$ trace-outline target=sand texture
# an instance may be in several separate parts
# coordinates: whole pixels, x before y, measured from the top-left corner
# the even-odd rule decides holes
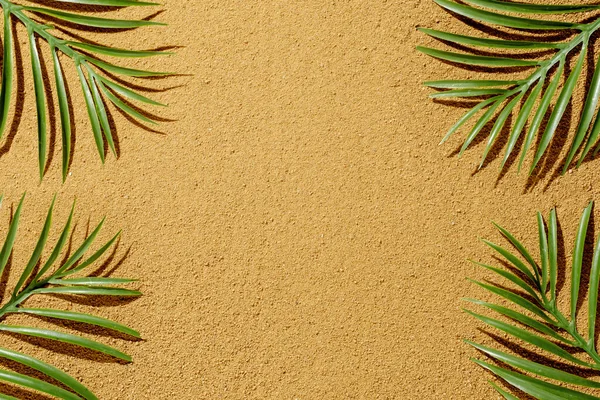
[[[544,174],[532,181],[513,164],[499,178],[499,151],[481,171],[476,172],[485,143],[480,141],[459,160],[455,153],[466,133],[462,131],[441,147],[437,142],[465,109],[429,100],[422,80],[479,76],[432,59],[415,51],[416,44],[443,46],[415,31],[417,26],[474,32],[429,0],[369,1],[301,1],[165,0],[160,8],[114,10],[110,15],[141,17],[163,10],[156,18],[170,25],[116,33],[80,33],[103,43],[132,48],[178,46],[177,55],[134,62],[130,66],[179,72],[181,76],[136,83],[160,90],[150,94],[170,107],[149,110],[173,121],[160,123],[157,134],[132,124],[113,109],[121,157],[99,163],[75,69],[64,63],[75,111],[76,141],[70,177],[62,185],[60,174],[60,142],[57,138],[49,168],[43,183],[38,182],[35,103],[24,27],[16,27],[24,71],[19,76],[17,120],[0,148],[0,187],[6,199],[0,214],[0,238],[5,234],[10,212],[24,191],[28,192],[13,261],[12,280],[27,260],[54,192],[58,194],[56,224],[50,240],[55,240],[73,199],[77,198],[75,242],[80,242],[87,228],[106,215],[103,241],[122,228],[124,234],[110,263],[116,276],[139,277],[143,298],[119,305],[65,305],[75,310],[93,312],[141,330],[143,342],[84,333],[131,353],[135,363],[123,365],[66,347],[61,354],[11,336],[0,336],[0,344],[28,351],[69,371],[104,399],[495,399],[487,380],[491,376],[468,360],[479,354],[461,341],[466,337],[488,345],[495,342],[478,323],[461,312],[464,297],[492,299],[465,278],[487,279],[490,275],[465,260],[495,261],[478,236],[501,240],[490,221],[498,221],[535,250],[536,240],[535,212],[557,206],[568,257],[580,212],[590,199],[600,199],[599,160],[592,160],[562,177],[553,174],[567,149],[564,138],[554,142]],[[582,95],[579,89],[571,118],[577,118]],[[39,299],[31,304],[48,305],[60,300]],[[41,45],[44,60],[49,61],[47,46]],[[574,134],[567,124],[562,135]]]

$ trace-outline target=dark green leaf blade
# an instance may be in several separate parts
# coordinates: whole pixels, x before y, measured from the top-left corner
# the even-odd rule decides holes
[[[90,122],[91,122],[92,130],[97,149],[102,163],[105,161],[104,145],[100,123],[99,118],[92,94],[88,85],[87,80],[83,72],[80,64],[77,64],[76,67],[82,88]]]
[[[19,223],[20,216],[25,194],[23,194],[19,203],[16,210],[8,230],[7,236],[0,252],[0,275],[2,274],[10,256],[14,243]]]
[[[122,231],[120,231],[115,235],[105,244],[87,259],[83,262],[77,266],[73,268],[67,267],[62,269],[53,275],[54,278],[61,278],[70,275],[74,274],[84,269],[90,265],[94,262],[100,257],[110,248],[120,235]]]
[[[38,159],[40,179],[42,179],[46,163],[47,139],[46,98],[45,100],[44,81],[42,76],[41,65],[35,35],[32,29],[28,30],[30,48],[31,60],[34,84],[34,88],[36,103],[38,130]]]
[[[571,99],[575,87],[582,70],[583,64],[587,54],[586,50],[588,46],[584,45],[581,54],[575,67],[569,76],[558,98],[555,106],[550,116],[533,161],[530,171],[530,173],[534,170],[536,166],[545,152],[562,118]]]
[[[456,3],[449,0],[434,0],[437,4],[446,9],[455,13],[478,21],[512,28],[532,30],[554,30],[577,29],[578,25],[573,23],[532,19],[516,17],[495,13]]]
[[[514,326],[499,320],[498,320],[481,315],[468,310],[463,310],[468,314],[493,327],[539,348],[573,363],[584,366],[589,366],[588,363],[575,357],[563,348],[548,340],[540,336],[523,329]]]
[[[166,72],[148,71],[130,68],[118,66],[114,64],[99,60],[95,58],[91,57],[86,57],[86,60],[100,68],[106,71],[117,74],[126,76],[135,77],[158,77],[163,76],[172,75],[172,73]]]
[[[73,217],[75,205],[75,200],[71,207],[71,211],[59,238],[51,254],[46,262],[42,268],[38,272],[32,283],[33,284],[43,276],[52,266],[58,257],[64,246],[68,238]],[[32,288],[29,285],[28,288]]]
[[[22,386],[31,389],[67,400],[79,400],[80,397],[66,390],[38,379],[26,375],[2,369],[0,369],[0,380]]]
[[[547,315],[545,311],[530,301],[517,294],[513,293],[512,291],[506,290],[496,286],[485,284],[481,282],[475,281],[471,281],[474,283],[483,288],[508,300],[516,304],[540,317],[550,324],[554,323]]]
[[[489,87],[506,86],[510,86],[515,85],[521,82],[514,80],[446,80],[437,80],[435,81],[425,81],[422,85],[429,87],[439,89],[472,89]]]
[[[592,4],[588,5],[582,4],[560,5],[544,4],[533,4],[518,2],[511,2],[496,0],[465,0],[465,2],[479,6],[500,11],[519,13],[552,14],[577,13],[598,10],[600,6]]]
[[[70,161],[71,145],[71,120],[67,94],[62,70],[56,49],[52,47],[52,51],[54,70],[59,108],[61,122],[62,156],[62,173],[63,183],[66,179]]]
[[[505,400],[519,400],[518,398],[501,388],[493,382],[489,381],[490,385],[501,395],[503,396]]]
[[[472,359],[472,361],[489,370],[512,385],[524,392],[540,400],[598,400],[599,398],[566,388],[548,383],[537,379],[486,363],[480,360]]]
[[[506,96],[497,96],[490,99],[497,99],[479,119],[473,127],[468,135],[460,149],[459,154],[460,158],[464,153],[468,147],[476,137],[487,123],[491,120],[495,112],[502,104],[506,98]]]
[[[109,90],[105,87],[103,83],[100,82],[99,85],[100,89],[105,96],[116,106],[122,110],[127,114],[144,122],[157,125],[157,123],[151,119],[147,117],[128,105],[116,96]]]
[[[483,239],[482,241],[501,255],[508,261],[526,275],[530,279],[532,283],[539,284],[539,283],[532,273],[524,263],[514,255],[502,247],[495,244],[487,240]]]
[[[463,299],[470,302],[490,309],[498,313],[521,323],[539,332],[547,335],[566,344],[571,344],[573,343],[563,337],[551,328],[535,319],[506,307],[474,299]]]
[[[450,90],[438,92],[429,95],[430,98],[441,98],[460,97],[464,98],[469,97],[476,97],[494,95],[503,94],[508,91],[505,89],[457,89],[453,90]]]
[[[13,81],[14,57],[14,48],[10,16],[10,11],[4,8],[4,39],[2,77],[0,93],[0,137],[2,137],[6,129],[10,107],[10,99],[12,91]]]
[[[549,272],[549,276],[551,303],[556,305],[556,295],[557,277],[558,261],[557,228],[556,209],[552,209],[550,213],[548,231],[548,254]]]
[[[71,376],[59,369],[40,360],[22,353],[3,348],[0,347],[0,357],[12,360],[19,363],[41,372],[63,384],[77,393],[87,400],[97,400],[97,397],[88,389]]]
[[[53,0],[61,3],[66,3],[88,5],[106,6],[113,7],[139,6],[159,5],[159,3],[141,1],[133,0]]]
[[[575,324],[577,306],[577,302],[579,297],[579,290],[580,286],[583,256],[586,235],[591,212],[593,204],[591,201],[582,214],[578,228],[573,252],[571,282],[571,304],[570,308],[571,314],[571,320],[572,324]]]
[[[491,56],[483,56],[445,51],[421,46],[417,46],[417,49],[423,53],[439,59],[461,64],[470,65],[494,67],[531,67],[539,65],[538,61],[516,59],[512,58]]]
[[[131,357],[114,348],[92,340],[78,336],[61,332],[38,328],[0,324],[0,331],[10,332],[30,336],[38,337],[46,339],[58,341],[94,350],[129,362],[131,361]]]
[[[516,96],[515,96],[501,112],[497,118],[490,132],[486,146],[484,150],[480,164],[478,168],[481,169],[491,149],[502,129],[505,125],[507,119],[516,105],[521,99],[526,92],[522,91]]]
[[[87,314],[68,311],[63,311],[50,309],[28,308],[17,308],[17,312],[26,314],[71,321],[98,326],[116,331],[138,338],[140,338],[140,333],[126,326],[107,319]]]
[[[535,102],[539,96],[544,84],[546,75],[545,74],[539,79],[538,83],[532,91],[520,111],[514,125],[509,138],[505,154],[500,167],[503,168],[508,160],[529,117]]]
[[[475,106],[461,117],[449,130],[439,144],[442,144],[458,129],[467,121],[471,118],[478,112],[482,109],[489,105],[498,100],[497,98],[491,98],[481,102]]]
[[[108,29],[130,29],[144,26],[159,25],[163,25],[165,24],[153,21],[141,20],[124,20],[114,19],[95,17],[40,7],[23,7],[23,9],[32,12],[49,16],[68,22],[84,26]]]
[[[530,265],[534,271],[538,269],[537,263],[536,263],[523,244],[519,241],[508,231],[497,223],[493,222],[493,224],[519,252],[526,260]]]
[[[526,154],[530,147],[536,134],[537,134],[555,93],[557,89],[560,79],[564,69],[564,60],[561,61],[555,75],[543,96],[539,106],[529,128],[528,132],[525,138],[518,168],[519,172],[522,165]]]
[[[41,233],[33,252],[25,268],[13,290],[13,297],[17,295],[19,291],[30,275],[40,259],[41,255],[46,243],[51,226],[52,220],[52,215],[56,197],[55,195],[48,211],[46,219]]]
[[[133,279],[122,278],[102,277],[98,277],[92,276],[94,277],[71,278],[65,279],[60,278],[58,279],[50,279],[49,283],[52,284],[67,286],[73,285],[75,286],[79,285],[88,286],[101,286],[121,284],[130,283],[137,281]]]
[[[594,252],[590,273],[588,295],[588,342],[590,346],[595,349],[596,348],[595,341],[595,329],[597,314],[600,279],[600,238],[596,244]]]
[[[97,226],[84,241],[80,246],[67,260],[56,272],[53,276],[59,276],[62,272],[66,271],[78,261],[83,255],[91,245],[104,224],[105,218],[103,218]]]
[[[104,84],[109,88],[114,91],[118,94],[130,99],[153,105],[162,106],[166,106],[165,104],[155,101],[132,90],[124,86],[103,77],[99,75],[94,74],[94,77],[100,81]]]
[[[136,58],[156,56],[163,55],[169,55],[174,54],[170,52],[149,50],[131,50],[125,49],[80,42],[72,41],[65,42],[70,46],[75,47],[94,53],[101,54],[106,56],[121,57],[127,57]]]
[[[557,49],[562,47],[563,44],[551,42],[545,42],[523,41],[513,40],[491,39],[471,36],[455,34],[427,28],[418,28],[418,30],[428,35],[438,39],[457,44],[479,46],[489,48],[499,48],[522,49],[532,50],[535,49]]]
[[[577,151],[583,142],[586,134],[590,126],[600,95],[600,66],[596,65],[592,79],[582,111],[577,130],[562,171],[563,175],[566,172],[572,161]],[[589,147],[586,145],[577,165],[578,167],[591,146],[591,142]]]
[[[538,211],[537,215],[538,229],[539,243],[541,263],[541,268],[542,280],[541,288],[542,294],[546,292],[548,282],[549,268],[548,241],[544,221],[542,215]]]
[[[600,388],[600,382],[596,382],[585,378],[550,367],[515,356],[509,354],[489,347],[484,346],[468,340],[465,340],[466,343],[481,351],[491,357],[506,364],[507,364],[519,369],[562,382],[587,387],[596,388]]]
[[[524,281],[516,275],[508,271],[494,267],[479,262],[471,261],[475,264],[496,273],[497,274],[512,282],[524,290],[537,301],[540,303],[541,301],[534,289]]]
[[[44,294],[62,294],[85,295],[108,296],[131,297],[140,296],[141,292],[134,290],[110,287],[97,287],[75,286],[61,286],[59,287],[51,287],[36,289],[33,293]]]
[[[104,136],[108,144],[111,151],[116,158],[117,155],[110,125],[102,96],[101,96],[97,87],[97,83],[96,79],[92,75],[91,80],[88,76],[88,83],[91,88],[93,98],[96,108],[96,112],[99,118]]]

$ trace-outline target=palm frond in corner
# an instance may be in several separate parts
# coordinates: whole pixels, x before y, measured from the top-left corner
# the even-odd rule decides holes
[[[544,5],[498,0],[467,0],[462,4],[449,0],[433,0],[439,5],[454,14],[487,24],[527,31],[558,31],[568,36],[566,40],[558,42],[550,42],[538,36],[528,40],[511,40],[487,37],[462,35],[431,29],[419,29],[425,33],[444,42],[465,47],[482,49],[497,53],[493,55],[477,55],[418,46],[419,51],[439,59],[463,65],[490,67],[518,67],[532,70],[529,74],[519,79],[475,80],[441,80],[425,82],[426,86],[442,90],[430,96],[436,98],[481,99],[452,126],[442,140],[444,142],[468,121],[479,115],[466,137],[460,151],[461,155],[482,131],[485,125],[494,121],[489,133],[480,165],[480,169],[510,116],[513,112],[516,117],[508,137],[501,168],[506,165],[520,138],[524,135],[518,170],[521,169],[526,154],[533,147],[533,159],[529,172],[531,174],[546,152],[573,96],[574,90],[580,80],[584,80],[583,68],[586,56],[594,51],[591,40],[592,35],[600,28],[600,17],[596,14],[589,23],[567,22],[544,19],[524,18],[513,14],[552,14],[583,13],[600,10],[600,5]],[[597,61],[593,67],[594,73],[577,122],[577,128],[563,167],[564,174],[578,154],[578,167],[595,145],[594,155],[600,148],[597,144],[600,133],[600,116],[597,109],[600,92],[600,66]],[[508,57],[498,53],[498,49],[538,51],[543,50],[553,54],[533,59],[525,54],[521,56]],[[576,63],[561,87],[560,80],[570,56],[576,56]],[[548,122],[541,133],[541,128],[546,117]],[[519,111],[517,105],[522,102]]]
[[[10,315],[18,314],[26,316],[35,316],[97,326],[136,338],[141,337],[137,331],[113,321],[93,315],[64,310],[26,307],[25,303],[30,297],[42,295],[111,296],[123,297],[140,296],[139,291],[118,287],[134,280],[108,277],[83,276],[89,267],[113,245],[118,237],[119,233],[92,254],[84,258],[85,254],[93,243],[103,224],[103,219],[75,251],[63,262],[57,261],[70,237],[73,215],[73,207],[61,233],[47,260],[41,263],[41,257],[47,241],[51,227],[54,204],[53,200],[35,247],[8,299],[0,308],[0,331],[19,336],[42,338],[51,341],[61,342],[95,351],[128,362],[132,361],[130,356],[108,345],[70,333],[31,326],[17,326],[8,324],[6,320]],[[0,357],[37,371],[52,379],[43,380],[36,376],[0,368],[0,381],[15,385],[24,389],[43,393],[63,399],[96,399],[95,395],[86,387],[67,373],[37,358],[8,348],[0,347]],[[24,195],[17,207],[8,229],[8,233],[0,251],[0,276],[4,273],[16,238]],[[8,395],[0,393],[0,398],[13,398]]]
[[[50,48],[61,124],[62,154],[62,176],[66,180],[71,154],[71,116],[63,72],[59,56],[63,55],[71,60],[78,74],[96,146],[101,160],[105,159],[105,143],[116,156],[115,144],[106,107],[110,103],[131,117],[145,123],[157,123],[154,119],[139,111],[129,101],[149,105],[164,105],[145,96],[121,81],[117,76],[128,78],[165,76],[169,73],[128,68],[105,60],[102,57],[125,58],[137,58],[169,54],[163,51],[133,50],[101,45],[86,39],[71,40],[55,33],[60,31],[43,20],[47,20],[67,31],[73,27],[113,30],[134,29],[145,26],[162,24],[147,20],[128,20],[90,16],[89,13],[66,11],[76,5],[87,7],[92,6],[104,9],[133,6],[148,6],[157,4],[133,0],[58,0],[48,3],[49,7],[22,5],[12,0],[0,0],[0,7],[3,11],[3,52],[4,56],[0,86],[0,138],[4,134],[8,121],[15,66],[14,41],[11,25],[13,20],[22,24],[27,28],[38,120],[38,161],[41,180],[45,170],[47,158],[47,102],[45,96],[45,84],[38,45],[38,39],[46,41]]]
[[[507,262],[508,267],[502,268],[476,263],[507,280],[517,290],[510,290],[500,285],[474,281],[477,285],[499,297],[506,303],[512,304],[512,308],[501,305],[473,299],[466,300],[502,315],[502,319],[493,318],[467,310],[466,312],[489,326],[533,347],[543,353],[560,361],[561,368],[547,365],[470,341],[465,341],[494,361],[504,366],[477,359],[472,360],[503,380],[509,385],[538,399],[600,399],[577,390],[577,386],[595,389],[600,395],[600,381],[589,379],[565,370],[566,366],[572,366],[591,371],[600,371],[600,357],[597,346],[596,331],[600,277],[600,241],[596,244],[589,274],[589,283],[587,297],[587,315],[580,315],[578,304],[584,304],[587,295],[580,290],[587,274],[582,274],[586,238],[592,207],[591,202],[581,216],[574,244],[569,294],[570,301],[568,312],[560,311],[557,302],[557,291],[559,271],[558,248],[558,233],[556,211],[551,210],[547,228],[541,213],[537,215],[540,256],[540,263],[536,262],[529,251],[508,230],[496,225],[500,232],[517,251],[517,255],[494,243],[483,241]],[[498,392],[507,399],[516,399],[514,395],[495,385]],[[579,330],[583,318],[588,329]]]

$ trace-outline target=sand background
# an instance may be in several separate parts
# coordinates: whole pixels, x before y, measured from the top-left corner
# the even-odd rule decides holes
[[[56,232],[76,196],[79,242],[88,224],[108,216],[101,240],[122,228],[125,232],[110,265],[120,264],[114,275],[141,278],[142,298],[120,306],[71,306],[123,322],[140,330],[145,341],[133,342],[110,337],[99,338],[133,355],[134,364],[122,365],[87,354],[61,355],[5,336],[1,343],[30,351],[64,368],[106,399],[347,399],[493,399],[487,374],[468,360],[477,353],[461,342],[465,337],[493,344],[479,324],[460,312],[463,297],[490,298],[465,279],[490,277],[465,259],[492,261],[491,253],[477,239],[478,235],[500,241],[490,222],[499,221],[530,246],[536,246],[535,212],[557,206],[566,244],[572,240],[580,212],[590,199],[599,197],[597,159],[558,179],[549,171],[533,183],[513,165],[499,180],[497,157],[475,174],[484,144],[479,143],[459,160],[453,153],[464,137],[463,131],[443,146],[437,145],[444,132],[465,110],[430,101],[422,80],[475,75],[417,53],[415,45],[435,43],[416,31],[417,25],[468,33],[469,29],[429,1],[290,1],[166,0],[161,8],[120,10],[109,14],[132,18],[163,10],[157,18],[170,25],[114,34],[81,33],[104,43],[136,48],[181,46],[176,55],[131,65],[173,71],[188,75],[141,83],[157,89],[176,87],[153,95],[170,107],[153,111],[174,121],[160,124],[161,135],[138,128],[113,111],[118,130],[120,159],[109,158],[103,167],[98,160],[74,69],[63,59],[73,99],[77,128],[72,173],[63,185],[60,178],[60,143],[56,144],[48,173],[40,185],[37,172],[35,107],[25,33],[18,27],[23,65],[20,119],[0,150],[0,186],[5,198],[0,221],[3,228],[23,190],[28,193],[13,262],[15,272],[25,263],[53,194],[58,193]],[[567,150],[558,144],[551,159]]]

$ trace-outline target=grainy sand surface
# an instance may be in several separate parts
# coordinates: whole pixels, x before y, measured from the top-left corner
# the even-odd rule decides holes
[[[130,124],[119,112],[112,112],[118,129],[120,158],[99,162],[74,67],[63,59],[75,111],[76,143],[70,177],[61,185],[59,138],[45,179],[38,183],[35,108],[25,31],[17,26],[23,64],[20,117],[0,150],[0,187],[5,196],[0,222],[6,227],[10,208],[24,191],[28,192],[13,261],[13,280],[32,249],[53,194],[58,193],[55,239],[73,198],[77,197],[78,244],[88,225],[108,216],[101,240],[122,228],[124,233],[111,265],[122,259],[114,276],[139,277],[143,298],[120,306],[64,305],[118,320],[140,330],[145,340],[134,342],[104,336],[99,339],[134,355],[134,364],[123,365],[66,347],[63,355],[2,335],[1,344],[27,350],[66,369],[105,399],[493,399],[488,374],[468,360],[479,355],[461,342],[465,337],[492,344],[480,325],[461,312],[463,297],[491,298],[465,279],[491,277],[465,260],[494,261],[478,235],[501,241],[490,222],[499,221],[530,246],[536,246],[535,210],[548,211],[557,204],[568,255],[580,212],[591,198],[599,199],[597,159],[560,178],[553,173],[567,148],[556,142],[540,177],[531,181],[512,164],[500,179],[498,151],[480,172],[475,173],[485,142],[480,142],[458,159],[453,151],[463,143],[464,130],[440,147],[437,142],[465,109],[429,101],[422,80],[480,76],[436,61],[415,51],[416,44],[444,46],[416,32],[417,25],[468,33],[473,31],[429,1],[301,1],[166,0],[159,8],[122,10],[108,14],[131,18],[163,10],[157,19],[170,25],[113,34],[82,32],[100,42],[134,49],[181,45],[174,56],[144,60],[130,65],[179,72],[185,76],[138,82],[155,89],[174,88],[152,94],[170,107],[150,110],[172,121],[159,125],[160,135]],[[582,95],[578,93],[571,117],[576,118]],[[39,299],[31,303],[47,305],[55,300]]]

